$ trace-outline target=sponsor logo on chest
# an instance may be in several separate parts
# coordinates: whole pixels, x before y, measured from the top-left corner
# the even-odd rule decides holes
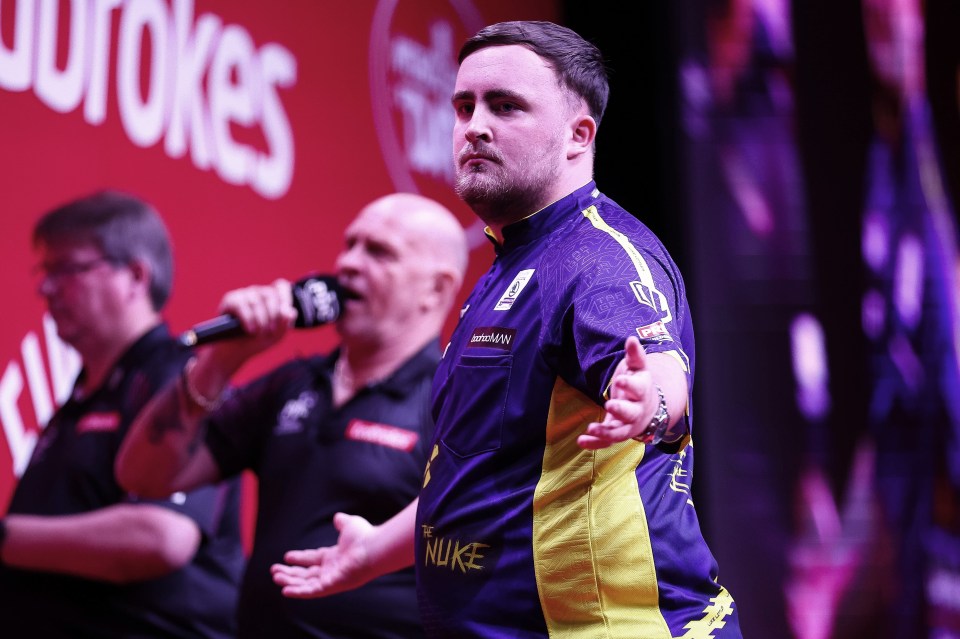
[[[517,330],[513,329],[500,327],[478,327],[474,331],[469,340],[467,347],[487,347],[496,348],[508,351],[512,350]]]
[[[302,432],[304,428],[304,421],[318,402],[318,394],[313,391],[304,391],[296,398],[288,400],[278,415],[277,423],[274,428],[274,434],[290,434]]]
[[[409,431],[399,427],[357,419],[352,419],[345,430],[345,439],[364,442],[408,452],[412,451],[420,436],[415,432]]]
[[[505,311],[510,309],[533,276],[535,269],[527,269],[519,272],[503,294],[494,308],[494,311]]]
[[[117,430],[120,424],[120,414],[114,410],[110,412],[96,412],[85,415],[78,421],[76,430],[78,434],[98,432],[113,432]]]

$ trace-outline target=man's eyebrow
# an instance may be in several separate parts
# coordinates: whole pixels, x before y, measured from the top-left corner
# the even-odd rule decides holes
[[[505,98],[517,100],[522,100],[523,96],[519,93],[506,89],[492,89],[482,94],[482,100],[489,101]],[[473,91],[463,90],[454,93],[452,97],[452,101],[471,100],[476,100],[476,95]]]

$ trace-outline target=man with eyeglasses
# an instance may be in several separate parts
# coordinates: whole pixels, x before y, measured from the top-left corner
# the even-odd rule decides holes
[[[84,365],[68,401],[60,407],[41,433],[31,459],[12,496],[7,516],[0,520],[0,633],[5,637],[187,637],[225,639],[233,636],[237,587],[244,560],[239,531],[239,485],[234,481],[154,500],[141,500],[121,488],[113,477],[114,458],[132,420],[156,390],[178,375],[190,354],[176,345],[160,315],[171,289],[173,270],[171,246],[163,223],[151,206],[128,194],[107,191],[70,202],[44,215],[34,227],[33,242],[38,258],[39,294],[45,299],[60,337],[79,352]]]

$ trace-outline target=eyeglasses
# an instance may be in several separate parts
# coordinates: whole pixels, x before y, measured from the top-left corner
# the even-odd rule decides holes
[[[48,279],[56,281],[66,278],[74,277],[91,271],[103,263],[114,263],[113,259],[102,256],[94,259],[82,262],[76,262],[66,261],[47,264],[39,264],[34,268],[35,274],[41,279]]]

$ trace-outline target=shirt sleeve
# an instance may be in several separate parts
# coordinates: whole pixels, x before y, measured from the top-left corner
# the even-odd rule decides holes
[[[219,467],[223,477],[230,477],[248,469],[257,473],[265,440],[276,423],[279,412],[290,395],[297,387],[294,381],[299,364],[295,361],[286,364],[242,387],[228,389],[224,404],[207,418],[205,443]]]
[[[687,338],[684,325],[688,320],[683,282],[674,264],[656,238],[645,228],[627,235],[606,226],[586,238],[587,250],[576,251],[580,264],[565,279],[569,284],[568,303],[561,321],[569,347],[561,349],[566,360],[565,377],[601,404],[614,368],[623,357],[625,339],[631,335],[637,336],[647,353],[669,352],[678,358],[689,377],[690,373],[683,341]]]

